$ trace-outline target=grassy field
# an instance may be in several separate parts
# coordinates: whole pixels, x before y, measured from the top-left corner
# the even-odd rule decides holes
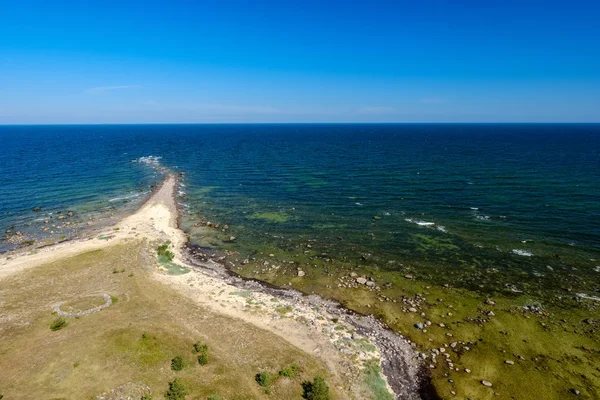
[[[187,399],[301,399],[303,382],[319,375],[325,377],[334,399],[342,398],[335,388],[341,384],[329,374],[321,361],[302,352],[271,333],[203,309],[171,289],[151,279],[150,274],[157,265],[151,250],[139,242],[125,245],[117,245],[38,267],[0,281],[0,390],[5,400],[22,399],[92,399],[98,395],[130,382],[141,382],[152,389],[152,399],[162,399],[173,380],[178,377],[188,391]],[[53,331],[49,327],[58,317],[51,312],[56,303],[65,302],[61,309],[70,312],[94,307],[104,303],[103,293],[112,296],[113,304],[104,310],[77,318],[65,318],[67,325]],[[208,346],[208,363],[201,366],[193,346],[197,343]],[[267,389],[256,383],[256,374],[263,371],[273,374]],[[293,364],[300,366],[292,377],[279,377],[277,372]],[[178,356],[183,360],[183,370],[172,370],[172,359]]]

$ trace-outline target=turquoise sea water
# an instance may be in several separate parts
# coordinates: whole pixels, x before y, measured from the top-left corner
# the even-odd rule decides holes
[[[381,268],[397,268],[390,260],[406,263],[433,281],[444,283],[451,280],[468,288],[536,292],[561,288],[565,283],[588,295],[597,297],[600,286],[600,125],[542,125],[444,124],[368,125],[323,124],[319,125],[204,125],[0,127],[0,176],[3,184],[0,199],[0,228],[37,237],[50,234],[40,230],[49,213],[72,211],[83,221],[93,212],[114,212],[127,206],[136,207],[161,173],[140,158],[155,155],[163,167],[185,173],[182,224],[197,242],[193,227],[198,215],[230,225],[240,251],[250,253],[253,246],[289,249],[308,240],[329,255],[360,261],[370,254],[382,262]],[[0,244],[0,251],[15,248],[15,240]]]

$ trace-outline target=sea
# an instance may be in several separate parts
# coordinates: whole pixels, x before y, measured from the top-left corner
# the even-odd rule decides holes
[[[192,245],[219,248],[219,241],[208,242],[195,227],[200,218],[227,225],[236,242],[226,245],[248,255],[257,249],[275,248],[284,251],[308,241],[331,256],[361,263],[373,256],[386,261],[381,267],[391,270],[407,263],[431,282],[465,287],[469,289],[538,294],[563,290],[565,276],[575,291],[591,297],[600,295],[600,124],[206,124],[198,125],[100,125],[0,126],[0,253],[84,236],[89,230],[114,221],[139,207],[167,171],[182,174],[178,197],[182,227],[190,234]]]

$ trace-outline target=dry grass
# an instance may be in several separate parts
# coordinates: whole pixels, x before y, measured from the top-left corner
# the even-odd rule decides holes
[[[31,269],[0,281],[0,392],[8,399],[87,399],[131,381],[141,381],[150,386],[156,399],[162,398],[169,382],[178,376],[190,390],[187,399],[203,399],[212,394],[219,394],[225,399],[276,399],[301,398],[301,382],[317,375],[326,376],[333,391],[339,383],[325,371],[324,364],[270,333],[203,309],[169,288],[151,279],[149,271],[155,267],[153,259],[148,254],[153,250],[140,243],[113,246]],[[81,318],[67,318],[69,326],[53,333],[49,327],[53,319],[52,308],[55,303],[66,301],[75,308],[92,306],[103,292],[119,299],[112,307]],[[269,394],[256,384],[254,377],[257,372],[264,370],[275,372],[292,363],[300,365],[300,373],[294,379],[282,378],[273,384]],[[197,342],[207,343],[210,350],[210,362],[204,366],[199,365],[192,346]],[[171,358],[182,355],[187,366],[180,372],[171,371]],[[125,269],[125,273],[113,273],[114,269]]]

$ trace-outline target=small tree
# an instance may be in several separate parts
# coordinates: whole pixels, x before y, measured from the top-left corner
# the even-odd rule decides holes
[[[208,351],[208,345],[199,343],[195,343],[193,346],[194,350],[194,353],[207,353]]]
[[[325,381],[323,377],[318,376],[314,378],[313,382],[307,381],[303,382],[302,384],[304,392],[302,397],[307,400],[330,400],[329,388]]]
[[[169,382],[169,388],[165,394],[165,398],[169,400],[185,400],[185,396],[187,395],[187,390],[184,384],[178,379],[180,378],[176,378],[171,382]]]
[[[174,371],[181,371],[184,367],[184,362],[182,357],[181,356],[177,356],[171,360],[171,369]]]

